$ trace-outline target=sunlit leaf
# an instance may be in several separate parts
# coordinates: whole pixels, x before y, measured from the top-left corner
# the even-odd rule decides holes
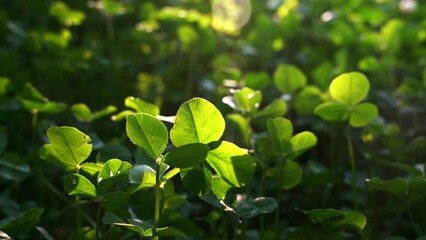
[[[239,187],[243,186],[248,183],[251,179],[253,175],[256,168],[256,162],[253,157],[248,154],[237,146],[232,143],[225,141],[218,142],[212,143],[210,147],[211,149],[208,154],[207,161],[218,174],[220,176],[225,179],[234,186]]]
[[[217,197],[218,198],[222,200],[225,199],[227,193],[233,186],[226,181],[222,178],[218,176],[213,176],[212,186],[212,190],[213,192]]]
[[[330,93],[333,98],[339,102],[347,106],[353,106],[357,104],[365,98],[369,92],[370,86],[368,79],[362,74],[358,72],[352,72],[346,73],[340,75],[334,79],[332,81],[329,88]]]
[[[92,115],[92,113],[90,109],[87,105],[83,103],[78,103],[80,104],[75,104],[71,106],[71,110],[75,117],[80,121],[85,121],[87,122],[91,121]]]
[[[315,146],[317,142],[317,140],[316,136],[312,133],[308,131],[304,131],[304,132],[299,133],[291,138],[290,142],[291,148],[291,152],[285,153],[286,158],[289,159],[295,159],[308,150]]]
[[[148,188],[155,186],[156,180],[156,174],[155,170],[150,167],[146,165],[135,165],[130,171],[129,176],[129,180],[132,185],[131,190],[132,193],[136,192],[136,191]]]
[[[268,105],[264,108],[256,112],[253,116],[253,118],[258,118],[262,117],[269,118],[281,117],[285,115],[287,111],[287,105],[285,101],[281,99],[277,99],[273,101]]]
[[[265,87],[269,85],[270,81],[270,78],[266,72],[252,72],[247,74],[246,74],[244,78],[245,83],[245,87],[246,86],[253,89],[260,89]]]
[[[278,179],[282,179],[281,186],[282,188],[286,190],[293,188],[298,185],[301,181],[303,176],[303,171],[300,165],[296,162],[287,160],[280,166],[270,169],[267,173],[268,176],[272,176]]]
[[[146,102],[138,98],[132,97],[127,97],[125,100],[125,106],[132,109],[136,111],[136,113],[146,113],[155,116],[159,115],[160,111],[159,107],[153,104],[149,103]]]
[[[64,188],[67,193],[72,196],[82,196],[90,198],[95,199],[99,196],[98,192],[95,187],[87,178],[82,175],[78,174],[69,174],[71,175],[67,175],[64,179]]]
[[[180,168],[188,168],[196,166],[206,159],[209,148],[207,145],[200,143],[193,143],[191,144],[183,145],[172,150],[167,153],[162,159],[163,162],[173,167]]]
[[[347,119],[349,115],[349,111],[348,111],[347,107],[339,103],[333,102],[328,102],[320,105],[315,108],[315,114],[328,121],[343,121]]]
[[[137,114],[132,114],[127,116],[127,120],[126,127],[127,134],[131,141],[136,145],[140,147],[153,159],[157,159],[163,152],[168,142],[168,132],[166,127],[163,123],[153,116],[148,114],[142,113]]]
[[[219,140],[223,133],[225,128],[225,122],[219,110],[211,103],[201,98],[194,98],[181,105],[176,115],[175,123],[170,133],[170,137],[173,144],[178,147],[179,146],[191,143],[202,143],[207,144],[211,142]]]
[[[80,164],[88,158],[92,150],[92,145],[90,142],[91,140],[88,135],[81,132],[77,129],[72,127],[50,127],[47,132],[47,136],[51,143],[43,145],[40,150],[40,154],[41,158],[64,167],[67,170],[74,170],[79,168]]]
[[[225,117],[229,120],[234,123],[237,127],[242,137],[243,142],[245,147],[250,146],[250,141],[251,133],[252,131],[248,121],[245,117],[240,114],[236,113],[232,113],[234,114],[229,114]]]
[[[293,134],[293,126],[291,122],[287,119],[283,118],[276,118],[272,119],[268,119],[267,124],[267,126],[268,134],[276,151],[280,153],[282,152],[286,152],[290,151],[291,146],[290,144],[290,140]]]
[[[82,227],[74,230],[67,238],[67,240],[79,240],[83,239],[88,240],[95,240],[96,238],[96,234],[95,229],[88,227]]]
[[[367,103],[363,103],[354,107],[351,112],[350,117],[350,125],[354,127],[361,127],[366,125],[371,121],[376,118],[378,114],[378,110],[376,106],[373,104]]]
[[[238,110],[239,110],[244,113],[248,113],[250,114],[256,112],[262,100],[262,93],[246,87],[242,88],[242,89],[234,91],[233,95]]]
[[[103,194],[107,192],[108,191],[112,190],[114,184],[121,180],[126,179],[128,179],[128,175],[132,166],[130,163],[116,159],[110,159],[103,165],[99,173],[97,178],[98,188],[101,194]]]

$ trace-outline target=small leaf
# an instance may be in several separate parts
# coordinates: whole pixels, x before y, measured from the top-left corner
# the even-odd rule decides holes
[[[114,184],[123,179],[127,179],[127,177],[129,173],[132,166],[130,163],[122,161],[118,159],[110,159],[103,165],[99,173],[97,178],[98,188],[101,194],[105,194],[107,192],[112,190]]]
[[[46,160],[59,165],[63,167],[67,170],[74,170],[78,169],[81,163],[88,158],[92,150],[92,144],[90,144],[90,137],[77,129],[72,127],[50,127],[47,132],[47,136],[51,143],[43,145],[40,151],[40,155],[42,159]]]
[[[261,214],[267,213],[271,213],[273,211],[277,208],[277,203],[275,199],[274,198],[266,197],[258,197],[258,198],[248,201],[244,202],[239,206],[236,209],[237,214],[241,217],[244,218],[252,218]]]
[[[318,87],[314,86],[307,86],[301,90],[294,99],[293,102],[294,107],[298,113],[298,114],[303,115],[308,115],[312,114],[317,106],[322,103],[321,96],[321,91]]]
[[[200,143],[193,143],[191,144],[183,145],[172,150],[167,153],[162,159],[163,162],[173,167],[180,168],[188,168],[196,166],[206,159],[209,149],[207,145]]]
[[[41,208],[31,208],[17,217],[11,221],[8,222],[3,225],[0,225],[0,229],[14,237],[14,235],[17,235],[29,232],[31,230],[38,225],[41,217],[45,209]]]
[[[132,97],[127,97],[125,100],[125,106],[132,109],[136,111],[136,113],[146,113],[155,116],[159,115],[160,111],[158,106],[154,105],[155,104],[148,103],[138,98]]]
[[[156,173],[154,169],[153,169],[147,165],[135,165],[130,171],[129,176],[129,180],[132,185],[131,189],[131,193],[133,193],[139,190],[154,187],[156,182]]]
[[[82,227],[74,230],[67,238],[67,240],[82,240],[80,239],[89,240],[95,240],[96,238],[96,234],[95,229],[93,229],[89,227]]]
[[[227,120],[229,120],[234,123],[237,127],[242,137],[243,143],[244,143],[244,147],[248,147],[250,144],[250,139],[252,131],[248,120],[243,116],[241,114],[235,113],[233,114],[229,114],[226,116]]]
[[[272,144],[276,151],[280,153],[285,151],[289,152],[291,147],[290,145],[290,141],[293,134],[293,126],[289,119],[282,118],[276,118],[272,119],[268,119],[267,124],[267,130],[271,140],[272,140]]]
[[[301,167],[298,163],[293,161],[287,160],[281,166],[274,168],[270,169],[267,173],[268,176],[271,176],[282,179],[281,186],[283,189],[287,190],[293,188],[298,185],[301,181],[303,176],[303,171]]]
[[[297,90],[301,88],[306,85],[307,81],[306,77],[303,72],[302,72],[296,67],[291,65],[281,64],[277,67],[277,68],[274,73],[274,82],[278,89],[283,93],[287,93],[292,94]]]
[[[285,101],[280,99],[276,99],[264,108],[253,115],[253,118],[260,118],[262,117],[267,118],[271,118],[280,117],[284,116],[287,111],[287,105]]]
[[[270,78],[267,72],[253,72],[245,75],[244,79],[245,83],[246,86],[253,89],[260,89],[269,85],[270,81]]]
[[[82,170],[87,173],[91,176],[97,176],[103,165],[102,163],[98,163],[89,162],[81,164],[81,170]]]
[[[331,224],[331,227],[335,229],[343,229],[341,230],[349,229],[362,230],[365,226],[367,222],[367,221],[366,217],[362,214],[358,212],[354,211],[344,211],[343,214],[343,219],[340,220]]]
[[[212,186],[212,173],[207,169],[201,166],[198,167],[190,169],[186,168],[181,170],[180,175],[181,173],[181,178],[184,186],[189,192],[195,195],[200,196],[204,195],[210,191]]]
[[[366,125],[371,121],[376,118],[378,114],[378,110],[376,106],[373,104],[367,103],[363,103],[356,106],[352,109],[350,117],[350,125],[354,127],[362,127]]]
[[[252,113],[256,112],[259,106],[262,99],[262,95],[260,91],[256,91],[246,87],[243,88],[235,91],[233,95],[238,110],[244,113],[252,114]]]
[[[239,187],[243,186],[250,181],[253,175],[256,168],[256,162],[253,157],[248,154],[237,146],[232,143],[226,141],[222,141],[213,143],[207,157],[207,161],[218,174],[220,176],[225,179],[234,186]]]
[[[75,104],[71,106],[71,110],[75,117],[80,121],[90,122],[92,117],[92,113],[90,109],[87,105],[83,103],[78,103],[80,104]]]
[[[304,132],[299,133],[291,138],[290,145],[291,143],[291,152],[287,153],[285,153],[286,158],[291,160],[295,159],[308,150],[315,146],[317,142],[317,140],[316,136],[312,133],[308,131],[304,131]]]
[[[127,116],[127,120],[126,127],[127,134],[131,141],[136,145],[140,147],[153,159],[157,159],[163,152],[168,142],[168,132],[166,126],[159,120],[153,116],[148,114],[142,113],[137,114],[132,114]]]
[[[171,140],[176,147],[191,143],[202,143],[207,144],[211,142],[219,140],[223,133],[225,128],[225,122],[219,110],[211,103],[201,98],[194,98],[181,105],[176,115],[175,123],[170,133]]]
[[[368,79],[362,74],[358,72],[352,72],[346,73],[340,75],[332,80],[329,90],[332,97],[339,102],[347,106],[354,106],[364,99],[367,95],[370,89],[370,85]]]
[[[399,198],[404,199],[406,195],[407,189],[407,184],[406,180],[400,177],[393,179],[387,180],[383,180],[375,177],[368,180],[368,186],[373,190],[378,190],[387,192],[392,194]]]
[[[339,103],[333,102],[327,102],[329,103],[324,103],[320,105],[315,108],[315,114],[327,121],[343,121],[347,119],[349,115],[349,112],[347,108],[343,105]]]
[[[64,186],[65,190],[69,195],[74,196],[82,196],[94,199],[96,199],[99,195],[95,187],[87,178],[82,175],[78,174],[70,174],[65,177],[64,182]]]
[[[212,190],[215,196],[216,195],[220,200],[224,200],[228,192],[233,186],[231,185],[226,181],[222,178],[218,176],[213,176],[212,186]]]
[[[92,117],[92,121],[96,120],[109,115],[117,111],[117,109],[116,107],[112,105],[108,105],[108,106],[100,110],[93,113]]]
[[[41,94],[32,84],[27,82],[24,86],[18,93],[16,98],[23,107],[29,111],[34,111],[48,113],[58,113],[66,109],[66,105],[62,103],[50,101]]]

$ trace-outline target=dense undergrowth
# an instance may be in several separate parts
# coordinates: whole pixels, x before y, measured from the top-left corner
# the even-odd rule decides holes
[[[197,0],[181,1],[50,1],[1,1],[0,6],[0,176],[0,234],[9,239],[192,239],[426,239],[426,180],[424,168],[426,152],[426,57],[426,3],[413,0],[287,1],[213,1],[209,4]]]

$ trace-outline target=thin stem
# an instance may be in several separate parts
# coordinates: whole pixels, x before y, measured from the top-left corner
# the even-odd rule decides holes
[[[76,214],[76,220],[77,228],[81,228],[82,227],[81,214],[81,210],[79,202],[80,199],[79,196],[76,196],[75,198]],[[78,167],[76,173],[79,174],[79,169]]]
[[[98,240],[100,236],[100,230],[101,214],[102,209],[101,206],[101,201],[103,200],[101,200],[98,205],[97,214],[96,221],[96,225],[95,229],[96,233],[96,239]]]
[[[154,240],[159,240],[159,236],[157,234],[157,228],[159,228],[160,222],[160,202],[161,204],[160,186],[161,182],[160,181],[160,163],[158,159],[156,163],[157,164],[156,175],[156,182],[154,187],[155,203],[155,207],[154,226],[153,234],[154,236]]]
[[[264,196],[264,192],[265,178],[266,172],[264,168],[263,164],[260,164],[261,169],[262,171],[262,175],[260,181],[260,187],[259,194],[260,196]],[[264,214],[261,214],[260,217],[260,231],[262,237],[265,229],[264,220]]]
[[[284,161],[280,164],[280,172],[278,184],[277,199],[277,207],[275,213],[275,220],[276,234],[279,239],[280,234],[280,230],[281,230],[279,226],[280,214],[281,204],[282,184],[284,171],[283,167]]]
[[[356,174],[357,172],[356,167],[356,163],[354,155],[352,140],[351,138],[350,125],[348,125],[347,132],[347,138],[348,150],[351,168],[352,182],[353,201],[354,207],[355,210],[358,211],[358,195],[356,183],[357,179],[357,175]]]
[[[223,211],[220,212],[220,213],[222,221],[223,237],[223,239],[228,239],[228,235],[227,226],[226,216],[225,216]]]

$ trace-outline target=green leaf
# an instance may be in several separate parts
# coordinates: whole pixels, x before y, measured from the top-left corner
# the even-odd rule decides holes
[[[132,185],[133,185],[130,190],[132,194],[133,193],[139,190],[154,187],[156,182],[156,171],[147,165],[135,165],[130,171],[129,176],[129,180]]]
[[[17,217],[11,221],[8,222],[3,225],[0,225],[0,229],[5,232],[12,236],[21,234],[29,232],[31,230],[38,225],[41,217],[45,209],[41,208],[31,208]]]
[[[191,144],[183,145],[169,151],[162,159],[163,162],[173,167],[180,168],[188,168],[196,166],[206,159],[209,149],[207,145],[200,143],[193,143]]]
[[[168,142],[168,132],[166,126],[159,120],[153,116],[145,113],[140,113],[138,114],[132,114],[127,116],[127,120],[126,127],[127,134],[131,141],[136,145],[142,148],[152,159],[156,159],[162,154],[165,149]]]
[[[88,158],[92,150],[92,144],[89,144],[91,140],[89,136],[81,132],[77,129],[72,127],[50,127],[47,132],[47,136],[51,143],[43,145],[40,151],[40,155],[42,159],[46,160],[59,165],[70,171],[75,170],[79,168],[81,163]]]
[[[301,90],[294,99],[293,102],[294,107],[298,113],[298,114],[303,115],[308,115],[312,114],[317,106],[322,103],[321,96],[322,92],[321,91],[318,87],[314,86],[307,86]]]
[[[356,106],[351,110],[350,119],[350,125],[354,127],[362,127],[366,125],[371,121],[376,118],[378,114],[378,110],[376,106],[373,104],[367,103],[363,103]]]
[[[8,141],[8,135],[7,128],[3,126],[0,126],[0,154],[2,154],[7,145]]]
[[[82,227],[74,230],[67,238],[67,240],[82,240],[80,239],[89,240],[95,240],[96,238],[96,234],[95,229],[93,229],[89,227]]]
[[[272,140],[272,144],[276,151],[280,153],[285,151],[286,152],[290,151],[291,146],[290,143],[291,138],[293,134],[293,126],[290,120],[283,118],[275,118],[273,119],[268,119],[267,124],[267,130],[271,140]]]
[[[164,174],[161,179],[161,181],[165,184],[168,180],[172,178],[180,172],[180,169],[178,168],[174,168]]]
[[[117,109],[116,107],[112,105],[108,105],[108,106],[100,110],[93,113],[92,117],[92,121],[96,120],[109,115],[117,111]]]
[[[229,120],[234,123],[237,127],[242,136],[242,139],[245,147],[248,147],[250,144],[250,138],[252,131],[249,122],[245,117],[240,114],[236,113],[232,113],[234,114],[229,114],[225,117]]]
[[[179,146],[191,143],[202,143],[207,144],[211,142],[219,140],[223,133],[225,128],[225,122],[219,110],[211,103],[201,98],[194,98],[181,105],[177,113],[175,123],[170,133],[170,137],[173,144],[178,147]]]
[[[181,169],[180,173],[183,184],[186,189],[191,193],[195,195],[200,196],[204,195],[210,191],[212,186],[212,174],[207,168],[201,166],[194,168],[190,169],[186,168],[185,169]]]
[[[243,88],[235,91],[233,95],[238,110],[244,113],[248,113],[251,114],[257,111],[258,108],[262,100],[262,93],[246,87]]]
[[[110,159],[103,165],[98,175],[97,180],[99,192],[104,195],[107,192],[112,190],[114,184],[121,180],[126,179],[129,173],[132,166],[130,163],[122,161],[118,159]]]
[[[3,95],[4,95],[11,89],[12,85],[11,86],[10,81],[9,79],[4,77],[0,77],[0,96]]]
[[[253,118],[259,118],[263,117],[266,118],[270,118],[281,117],[285,115],[287,111],[287,105],[285,101],[280,99],[277,99],[273,101],[268,105],[264,108],[259,111],[256,112],[253,116]]]
[[[291,146],[291,152],[285,152],[285,154],[286,158],[291,160],[295,159],[308,150],[315,146],[317,142],[317,140],[316,136],[312,133],[308,131],[304,131],[304,132],[299,133],[291,138],[290,144]]]
[[[65,190],[69,195],[74,196],[74,195],[78,196],[82,196],[94,199],[96,199],[99,195],[95,187],[87,178],[82,175],[78,174],[68,174],[64,179],[64,186]]]
[[[125,192],[112,192],[107,194],[102,197],[101,206],[107,211],[117,213],[124,212],[125,214],[123,215],[127,215],[128,213],[127,209],[129,205],[128,204],[130,197],[129,193]],[[116,215],[120,215],[122,214],[118,214]]]
[[[212,183],[212,190],[215,196],[220,199],[223,200],[224,200],[228,192],[233,186],[229,184],[229,183],[222,178],[218,176],[213,176]]]
[[[236,209],[237,214],[241,217],[244,218],[252,218],[261,214],[267,213],[271,213],[273,211],[277,208],[277,203],[275,199],[274,198],[266,197],[258,197],[258,198],[248,201],[244,202],[239,206]]]
[[[104,146],[103,146],[98,153],[96,157],[96,161],[101,162],[105,162],[110,159],[115,158],[125,161],[132,161],[132,154],[128,148],[122,145],[116,144],[109,144]]]
[[[426,193],[426,178],[423,176],[418,176],[420,177],[416,177],[410,180],[408,184],[408,193],[407,195],[409,200],[413,202],[423,201],[425,199]]]
[[[136,112],[129,110],[126,110],[122,111],[112,116],[111,115],[111,120],[114,121],[120,121],[124,119],[130,114],[134,114]]]
[[[313,222],[321,224],[322,226],[326,226],[333,222],[339,221],[340,220],[344,218],[343,212],[339,210],[331,209],[315,209],[305,212],[305,214],[309,216]]]
[[[256,162],[253,157],[248,154],[237,146],[232,143],[225,141],[218,142],[212,143],[210,147],[211,149],[208,154],[207,158],[207,162],[211,165],[218,175],[225,179],[234,186],[239,187],[243,186],[250,181],[253,175],[256,168]]]
[[[19,182],[25,179],[29,174],[31,170],[30,166],[20,160],[18,155],[16,154],[11,154],[6,152],[6,153],[1,156],[0,157],[0,177],[4,178],[5,179],[17,182]]]
[[[406,195],[407,189],[407,184],[406,180],[400,177],[393,179],[387,180],[383,180],[375,177],[368,180],[368,184],[370,188],[370,189],[375,190],[384,191],[392,194],[399,198],[404,199]]]
[[[102,163],[98,163],[89,162],[81,164],[81,170],[82,170],[87,173],[91,176],[97,176],[103,165]]]
[[[349,111],[348,111],[347,107],[339,103],[333,102],[327,102],[329,103],[324,103],[320,105],[315,108],[315,114],[327,121],[343,121],[347,119],[349,115]]]
[[[127,97],[125,100],[125,106],[134,110],[138,113],[146,113],[155,116],[159,115],[160,111],[159,107],[153,104],[149,103],[146,102],[138,98],[132,97]]]
[[[362,230],[365,226],[367,222],[367,221],[366,217],[362,214],[358,212],[354,211],[344,211],[343,214],[343,219],[340,220],[331,224],[331,227],[335,229],[343,229],[341,230],[349,229]]]
[[[24,86],[18,93],[16,97],[19,102],[26,110],[31,111],[41,112],[48,113],[57,113],[61,112],[66,109],[66,105],[62,103],[50,101],[41,94],[32,84],[27,82]]]
[[[72,26],[77,26],[81,24],[84,20],[85,16],[84,12],[80,11],[71,10],[66,4],[60,1],[56,1],[51,4],[49,10],[49,14],[56,18],[60,23],[64,25],[69,27]]]
[[[354,106],[364,99],[367,95],[370,89],[370,85],[368,79],[362,74],[358,72],[352,72],[346,73],[340,75],[334,79],[332,81],[329,88],[330,93],[333,98],[339,102],[347,106]]]
[[[244,80],[246,86],[253,89],[258,89],[263,88],[269,85],[270,81],[270,78],[267,72],[253,72],[245,75]]]
[[[268,176],[272,176],[282,180],[281,185],[282,188],[286,190],[293,188],[298,185],[301,181],[303,176],[303,171],[301,167],[298,163],[293,161],[288,160],[283,162],[281,166],[270,169],[267,173]]]
[[[92,113],[90,109],[87,105],[83,103],[78,103],[80,104],[75,104],[71,106],[71,110],[74,115],[79,121],[90,122],[92,117]]]
[[[302,72],[296,67],[291,65],[281,64],[277,67],[277,68],[274,73],[274,82],[277,88],[283,93],[287,93],[292,94],[297,90],[301,88],[306,85],[307,81],[307,79],[303,72]]]

